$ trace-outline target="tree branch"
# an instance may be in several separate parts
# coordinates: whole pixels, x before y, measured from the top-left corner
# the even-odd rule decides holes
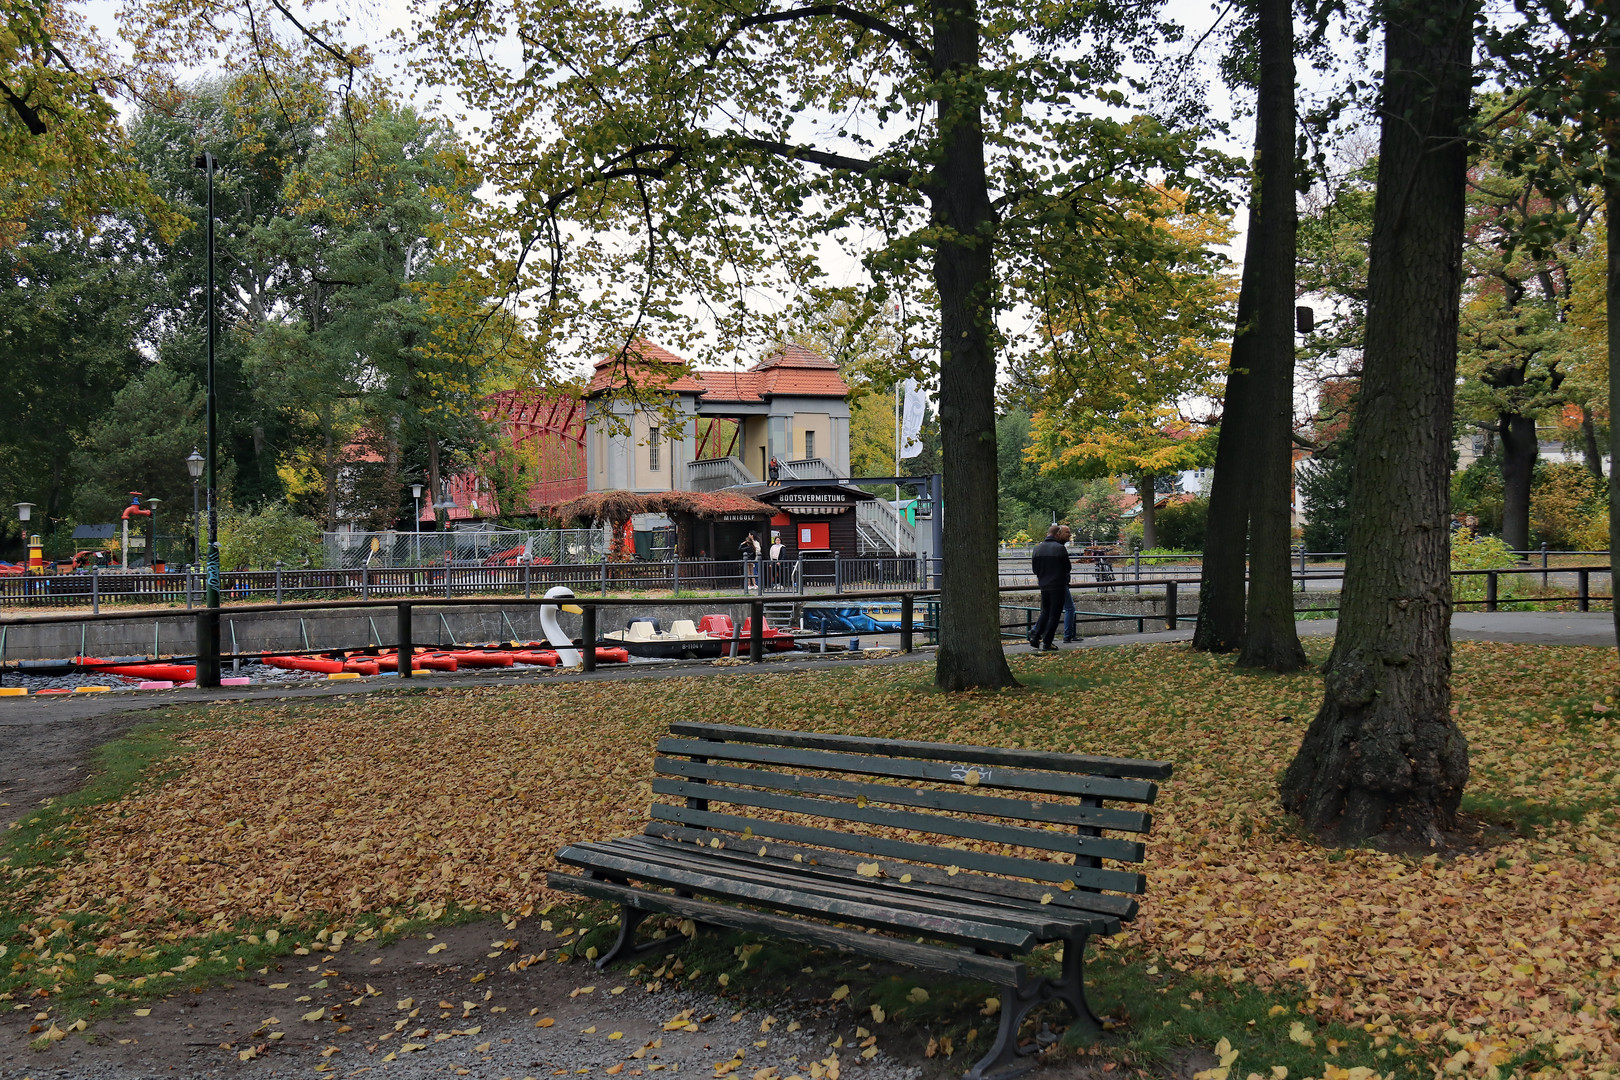
[[[29,132],[35,136],[44,136],[49,129],[36,110],[14,92],[4,81],[0,81],[0,91]]]
[[[815,5],[747,17],[738,24],[737,33],[755,26],[831,16],[852,23],[901,45],[911,56],[937,75],[942,74],[943,70],[930,50],[914,37],[899,27],[875,16],[841,3]],[[710,49],[711,56],[727,43],[723,41]]]
[[[321,38],[299,21],[287,7],[279,0],[270,0],[270,3],[310,41],[318,47],[332,56],[352,71],[356,66],[349,56]]]
[[[829,169],[852,172],[904,186],[909,185],[916,174],[909,168],[885,164],[871,160],[846,156],[761,138],[745,137],[728,137],[724,141],[736,147],[756,150],[792,160],[798,160],[822,166]]]

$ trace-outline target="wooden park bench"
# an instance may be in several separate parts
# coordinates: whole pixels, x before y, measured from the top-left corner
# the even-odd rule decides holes
[[[1008,1077],[1025,1070],[1051,1034],[1019,1046],[1019,1027],[1034,1008],[1060,1000],[1080,1024],[1100,1025],[1087,1003],[1083,975],[1084,950],[1091,934],[1114,935],[1137,913],[1145,876],[1109,863],[1141,863],[1145,845],[1103,832],[1148,833],[1150,814],[1107,803],[1150,804],[1173,766],[1165,762],[678,722],[657,745],[652,819],[641,836],[568,845],[557,858],[584,873],[548,873],[550,887],[616,902],[621,908],[619,938],[597,964],[679,943],[680,935],[637,944],[637,926],[651,913],[671,914],[703,924],[791,939],[995,983],[1001,987],[999,1031],[991,1050],[966,1075],[973,1080]],[[1064,943],[1060,978],[1034,976],[1018,958],[1045,942]]]

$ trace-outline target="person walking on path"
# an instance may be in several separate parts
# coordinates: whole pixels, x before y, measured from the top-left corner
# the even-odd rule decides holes
[[[1038,650],[1054,650],[1053,639],[1063,615],[1065,600],[1069,593],[1071,561],[1066,545],[1071,534],[1068,526],[1054,525],[1048,530],[1046,539],[1036,546],[1032,553],[1032,568],[1040,591],[1041,601],[1040,616],[1030,640],[1031,646]]]

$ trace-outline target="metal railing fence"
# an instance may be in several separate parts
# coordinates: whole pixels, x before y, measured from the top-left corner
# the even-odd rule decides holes
[[[225,603],[270,602],[280,604],[331,599],[444,598],[496,595],[542,596],[551,588],[564,585],[579,594],[624,592],[713,593],[730,591],[763,595],[804,590],[840,594],[853,589],[890,587],[926,588],[938,584],[939,562],[911,555],[849,558],[834,554],[828,557],[802,556],[795,560],[640,560],[548,564],[532,562],[497,566],[444,564],[415,567],[360,566],[348,569],[280,569],[221,573],[220,592]],[[59,575],[19,575],[0,578],[0,604],[16,607],[89,607],[97,614],[106,605],[202,606],[204,575],[190,570],[156,573],[97,571]]]
[[[262,658],[267,655],[291,655],[287,649],[273,654],[220,649],[219,621],[225,617],[263,611],[262,607],[234,604],[220,608],[196,610],[188,615],[177,612],[116,612],[91,615],[54,615],[0,618],[0,664],[4,661],[6,631],[16,625],[65,623],[85,625],[106,620],[153,619],[155,656],[159,621],[183,619],[192,621],[197,635],[188,640],[211,643],[212,652],[167,657],[174,662],[198,662],[200,671],[212,671],[213,679],[203,678],[204,686],[216,682],[222,661]],[[402,659],[414,651],[411,635],[413,608],[460,605],[521,607],[549,603],[542,596],[445,596],[287,603],[282,610],[395,609],[395,641],[384,642],[380,633],[345,648],[398,654]],[[660,606],[747,605],[750,613],[749,660],[762,660],[766,604],[823,602],[828,594],[799,591],[776,593],[762,592],[756,589],[739,595],[659,598]],[[840,594],[853,603],[898,598],[902,606],[898,631],[902,651],[912,651],[917,631],[938,632],[940,619],[933,616],[920,625],[915,616],[920,602],[932,611],[940,591],[934,587],[855,589]],[[1198,584],[1195,578],[1150,578],[1136,581],[1164,602],[1162,613],[1076,612],[1087,621],[1114,620],[1135,621],[1140,633],[1152,622],[1174,631],[1182,619],[1178,602],[1181,586]],[[583,609],[581,643],[616,644],[598,634],[599,611],[647,604],[646,597],[580,596],[574,601]],[[1489,611],[1498,610],[1501,577],[1539,573],[1539,568],[1526,568],[1453,571],[1453,577],[1482,577],[1486,584],[1486,598],[1476,601]],[[1590,593],[1590,575],[1611,572],[1607,565],[1569,568],[1579,576],[1578,610],[1588,611],[1592,601],[1612,601],[1613,597]],[[999,622],[1003,637],[1028,636],[1028,614],[1023,628]],[[1561,602],[1569,598],[1515,598],[1514,603]],[[593,649],[584,649],[585,669],[594,670],[596,660]],[[410,663],[399,663],[399,677],[410,677]],[[328,646],[308,653],[330,653],[346,647]],[[805,634],[808,639],[835,637],[840,633]],[[1003,586],[1002,593],[1024,591],[1023,586]],[[1095,584],[1079,583],[1074,587],[1082,591],[1096,588]],[[1311,609],[1326,613],[1337,609],[1334,605]]]

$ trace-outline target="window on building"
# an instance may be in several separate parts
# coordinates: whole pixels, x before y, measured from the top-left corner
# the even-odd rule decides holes
[[[811,459],[816,457],[815,438],[815,432],[811,430],[804,431],[804,459]]]
[[[648,455],[649,471],[658,472],[661,468],[661,453],[660,430],[659,426],[651,426],[649,430],[648,443]]]

